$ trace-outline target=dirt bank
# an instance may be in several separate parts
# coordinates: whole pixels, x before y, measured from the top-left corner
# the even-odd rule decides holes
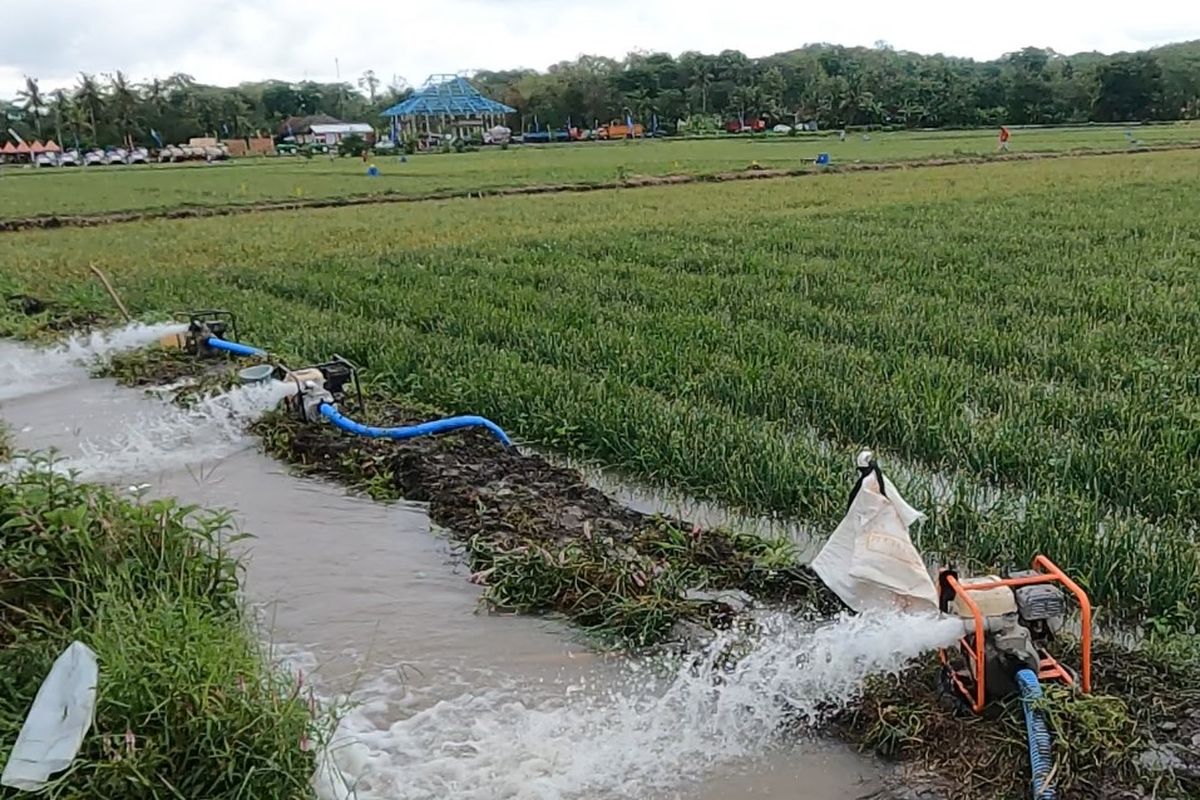
[[[1064,151],[1001,154],[871,163],[835,164],[824,168],[812,165],[791,169],[766,169],[750,167],[744,170],[702,174],[683,174],[659,176],[631,176],[622,180],[518,186],[488,189],[447,190],[420,194],[379,193],[364,195],[205,206],[193,206],[73,215],[39,215],[21,218],[0,219],[0,233],[34,229],[52,229],[66,227],[89,227],[138,221],[225,216],[250,212],[263,212],[395,203],[408,203],[455,199],[514,196],[640,188],[713,182],[772,179],[858,172],[873,172],[1005,162],[1147,153],[1200,148],[1200,144],[1185,143],[1115,149],[1080,149]]]

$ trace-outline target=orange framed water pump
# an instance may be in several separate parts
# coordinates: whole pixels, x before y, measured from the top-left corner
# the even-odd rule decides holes
[[[991,576],[963,580],[950,568],[939,572],[939,603],[943,612],[955,614],[964,620],[964,634],[956,647],[938,651],[947,685],[975,714],[982,713],[988,701],[1016,693],[1015,674],[1019,669],[1031,669],[1041,681],[1054,681],[1078,687],[1085,693],[1091,693],[1092,606],[1086,592],[1045,555],[1034,557],[1031,570],[1014,572],[1005,577]],[[1059,662],[1048,650],[1065,621],[1066,609],[1064,589],[1074,597],[1080,612],[1080,662],[1077,671]]]

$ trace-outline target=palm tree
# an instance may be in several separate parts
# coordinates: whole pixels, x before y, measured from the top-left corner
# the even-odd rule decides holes
[[[24,101],[23,107],[25,111],[33,115],[35,127],[40,140],[42,134],[41,119],[41,113],[45,105],[44,99],[40,92],[37,78],[25,76],[25,88],[17,92],[17,96]]]
[[[358,84],[360,88],[366,89],[371,104],[374,105],[376,101],[377,92],[381,82],[377,77],[373,70],[367,69],[359,79]]]
[[[64,120],[69,119],[71,111],[71,100],[61,88],[52,92],[52,100],[50,105],[54,119],[56,139],[60,145],[64,145],[63,128]]]
[[[90,132],[94,138],[98,133],[96,120],[103,112],[104,101],[102,92],[96,78],[92,75],[80,72],[79,85],[75,92],[75,100],[81,109],[86,113]]]
[[[79,102],[72,102],[66,109],[68,124],[78,147],[81,131],[86,134],[89,129],[89,118],[87,112]],[[94,129],[92,133],[94,138]]]
[[[715,78],[711,63],[707,58],[702,56],[696,60],[690,81],[701,90],[701,114],[708,114],[708,96],[711,85]]]
[[[139,99],[135,89],[130,83],[122,71],[119,70],[108,76],[110,87],[110,103],[113,113],[114,121],[118,126],[123,143],[130,144],[132,135],[132,131],[136,123],[136,115]]]
[[[165,112],[167,105],[167,84],[160,79],[155,78],[142,86],[143,94],[145,101],[155,114],[160,116]]]

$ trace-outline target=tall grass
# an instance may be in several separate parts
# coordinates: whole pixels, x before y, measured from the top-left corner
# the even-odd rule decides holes
[[[294,681],[273,669],[241,610],[239,594],[240,564],[227,552],[226,518],[167,501],[134,503],[105,488],[82,484],[40,466],[0,481],[0,762],[5,761],[38,688],[56,656],[74,638],[96,651],[100,667],[95,720],[77,760],[44,791],[45,796],[80,798],[240,798],[309,796],[320,721]]]
[[[447,203],[405,210],[361,209],[0,237],[0,252],[20,288],[48,284],[83,305],[104,303],[100,288],[87,289],[86,261],[101,261],[140,308],[160,312],[192,305],[228,305],[243,312],[247,339],[316,358],[338,351],[365,364],[387,386],[455,412],[484,413],[531,440],[748,508],[790,514],[829,528],[843,512],[850,457],[859,446],[872,446],[894,465],[908,495],[932,516],[920,543],[957,558],[1022,563],[1042,550],[1080,577],[1098,602],[1116,611],[1170,615],[1200,590],[1200,476],[1187,466],[1200,449],[1200,240],[1193,224],[1200,154],[1183,152],[1136,157],[998,165],[885,175],[848,175],[825,181],[690,187],[490,203]]]

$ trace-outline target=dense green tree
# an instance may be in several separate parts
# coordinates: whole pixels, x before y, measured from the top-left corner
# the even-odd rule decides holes
[[[1096,118],[1103,121],[1129,121],[1158,117],[1163,91],[1162,70],[1158,60],[1150,54],[1137,54],[1130,56],[1122,56],[1100,66],[1097,72],[1096,93],[1094,108]]]
[[[482,92],[515,108],[514,126],[591,126],[631,114],[645,124],[655,119],[669,132],[686,119],[688,131],[712,130],[720,120],[758,117],[791,124],[813,121],[826,128],[851,125],[929,127],[1185,119],[1200,118],[1200,42],[1183,43],[1132,54],[1083,53],[1067,57],[1048,49],[1026,48],[989,62],[897,51],[882,41],[872,48],[816,44],[754,60],[734,49],[710,55],[689,50],[676,58],[661,52],[634,52],[620,60],[587,54],[544,70],[478,71],[472,79]],[[1,121],[25,135],[42,137],[44,128],[84,144],[151,143],[153,130],[172,143],[200,135],[241,136],[274,131],[287,117],[320,114],[384,126],[380,113],[412,92],[406,81],[395,76],[385,88],[373,70],[366,70],[356,84],[266,81],[225,88],[200,84],[182,72],[135,86],[119,71],[101,80],[81,72],[75,85],[44,92],[32,75],[12,101],[0,100]]]

